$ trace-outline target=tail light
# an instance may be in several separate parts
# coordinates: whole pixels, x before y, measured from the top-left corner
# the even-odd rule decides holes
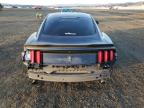
[[[114,51],[112,50],[110,50],[110,61],[113,61],[114,59]]]
[[[104,62],[108,62],[108,51],[104,51]]]
[[[102,51],[98,51],[98,63],[102,63],[102,61],[103,57],[101,56],[103,56]]]
[[[41,63],[41,52],[40,51],[36,51],[36,63],[39,64]]]
[[[30,62],[33,64],[35,61],[35,52],[36,51],[32,50],[30,52]]]
[[[30,53],[30,60],[31,64],[35,63],[40,64],[41,62],[41,53],[42,52],[38,51],[31,50]]]
[[[107,50],[101,51],[102,50],[98,51],[98,54],[97,59],[98,63],[102,64],[100,63],[106,63],[110,61],[111,63],[114,59],[114,50]]]

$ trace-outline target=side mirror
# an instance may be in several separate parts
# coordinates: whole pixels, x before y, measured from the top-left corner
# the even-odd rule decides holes
[[[99,24],[99,21],[96,20],[96,23]]]

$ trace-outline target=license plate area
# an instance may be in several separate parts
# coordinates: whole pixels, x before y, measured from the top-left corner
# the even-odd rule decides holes
[[[96,62],[96,53],[89,53],[73,54],[63,54],[59,53],[61,54],[51,53],[43,53],[43,64],[45,65],[49,64],[60,65],[86,65],[95,64]]]

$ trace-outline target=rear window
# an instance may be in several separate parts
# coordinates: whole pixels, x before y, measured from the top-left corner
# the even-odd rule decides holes
[[[70,18],[66,17],[68,18],[61,18],[49,19],[49,17],[46,21],[44,26],[43,31],[42,33],[46,35],[57,36],[83,36],[91,35],[95,34],[96,30],[92,19],[91,18],[83,17],[74,17],[76,18],[68,17]]]

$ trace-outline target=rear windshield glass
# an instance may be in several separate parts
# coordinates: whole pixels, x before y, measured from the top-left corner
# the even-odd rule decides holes
[[[42,33],[46,35],[57,36],[83,36],[91,35],[95,34],[96,31],[95,28],[94,24],[91,18],[85,18],[77,17],[75,18],[59,18],[51,19],[47,19],[44,26],[43,31]]]

